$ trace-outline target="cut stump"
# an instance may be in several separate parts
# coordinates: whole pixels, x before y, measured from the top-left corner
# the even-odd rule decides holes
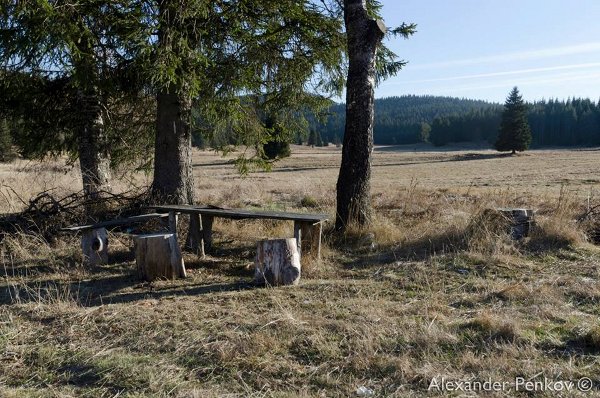
[[[106,228],[99,228],[85,231],[82,236],[81,243],[84,261],[85,264],[95,266],[100,264],[104,264],[108,262],[108,236]]]
[[[289,238],[287,239],[265,240],[259,242],[257,246],[257,253],[255,261],[255,278],[254,280],[256,284],[267,284],[272,286],[287,285],[295,285],[299,283],[301,271],[300,258],[298,251],[297,243],[295,238]]]
[[[136,256],[136,262],[139,278],[149,281],[159,279],[173,279],[177,277],[186,278],[186,272],[183,259],[176,239],[176,235],[172,233],[157,233],[153,234],[138,235],[134,237],[134,244]]]
[[[510,234],[513,239],[518,240],[528,236],[535,224],[534,213],[533,209],[517,208],[500,208],[495,210],[505,217],[509,224]]]

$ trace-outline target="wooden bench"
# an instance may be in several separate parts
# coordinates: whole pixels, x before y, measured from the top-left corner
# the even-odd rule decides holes
[[[82,232],[82,236],[81,245],[84,257],[84,261],[89,264],[94,265],[107,261],[108,251],[108,244],[107,229],[112,229],[120,227],[138,224],[154,219],[165,219],[169,216],[168,213],[152,213],[124,218],[105,221],[93,224],[66,227],[61,229],[61,231],[70,232]]]
[[[321,247],[322,225],[329,217],[325,214],[314,214],[266,211],[255,211],[243,209],[222,208],[201,206],[181,205],[158,205],[149,207],[159,212],[168,212],[170,232],[176,233],[177,225],[177,215],[181,213],[190,214],[191,234],[191,245],[199,255],[205,256],[205,252],[212,248],[212,226],[215,218],[224,218],[236,220],[247,219],[258,219],[285,220],[294,222],[294,236],[297,242],[299,253],[314,253],[318,259],[321,254]]]

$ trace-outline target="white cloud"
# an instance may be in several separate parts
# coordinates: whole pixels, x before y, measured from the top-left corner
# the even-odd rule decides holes
[[[498,72],[466,75],[429,79],[413,80],[395,81],[391,83],[392,85],[401,84],[409,84],[439,82],[447,81],[466,80],[483,78],[507,76],[534,73],[567,70],[594,68],[600,67],[600,62],[591,63],[576,64],[539,68],[533,68]]]
[[[536,78],[524,78],[499,81],[494,83],[486,84],[459,86],[439,88],[442,91],[451,91],[456,92],[482,90],[487,89],[520,86],[537,86],[541,85],[550,86],[555,86],[571,82],[585,80],[597,82],[600,77],[600,72],[592,72],[566,73],[544,76]]]
[[[559,57],[569,55],[579,54],[600,52],[600,42],[589,42],[575,45],[517,52],[488,56],[439,62],[424,64],[410,64],[406,67],[412,70],[433,69],[482,64],[522,61],[544,58]]]

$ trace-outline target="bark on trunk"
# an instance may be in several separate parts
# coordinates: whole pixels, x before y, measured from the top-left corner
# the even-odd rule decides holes
[[[375,64],[377,50],[385,33],[385,27],[382,22],[367,16],[366,0],[344,0],[344,16],[347,35],[349,66],[346,91],[346,121],[341,164],[337,185],[337,206],[336,229],[343,230],[349,224],[368,225],[371,220],[370,188],[371,158],[373,143]]]
[[[179,204],[194,204],[194,184],[192,171],[190,122],[191,112],[191,100],[184,97],[173,90],[169,92],[162,92],[157,95],[157,121],[155,149],[153,189],[153,195],[160,203]]]
[[[88,204],[86,210],[90,217],[100,210],[93,202],[101,196],[102,191],[111,191],[110,180],[111,176],[109,147],[107,140],[104,123],[103,103],[105,103],[99,84],[98,70],[94,60],[94,46],[90,38],[84,35],[77,42],[79,53],[74,63],[77,72],[75,74],[79,88],[77,95],[80,118],[78,140],[79,160],[85,197]],[[86,29],[80,20],[80,31],[84,33]]]
[[[91,200],[98,199],[101,195],[102,191],[110,191],[110,178],[111,174],[110,165],[110,155],[107,148],[104,127],[104,121],[99,99],[97,94],[93,93],[79,93],[79,104],[81,107],[81,114],[82,118],[79,135],[79,158],[84,192],[86,199]],[[92,213],[92,208],[87,210]]]

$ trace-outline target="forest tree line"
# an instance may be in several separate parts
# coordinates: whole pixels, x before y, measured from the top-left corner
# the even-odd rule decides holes
[[[497,137],[503,107],[499,104],[482,101],[447,97],[407,95],[376,100],[375,107],[376,114],[374,132],[374,142],[379,145],[414,144],[421,142],[429,142],[437,146],[455,142],[486,142],[493,144]],[[600,103],[587,99],[576,98],[565,100],[543,100],[528,104],[528,118],[532,133],[532,147],[555,146],[593,146],[600,145]],[[344,117],[344,104],[335,104],[330,109],[330,116],[325,122],[316,124],[316,129],[326,142],[334,142],[343,137]]]

